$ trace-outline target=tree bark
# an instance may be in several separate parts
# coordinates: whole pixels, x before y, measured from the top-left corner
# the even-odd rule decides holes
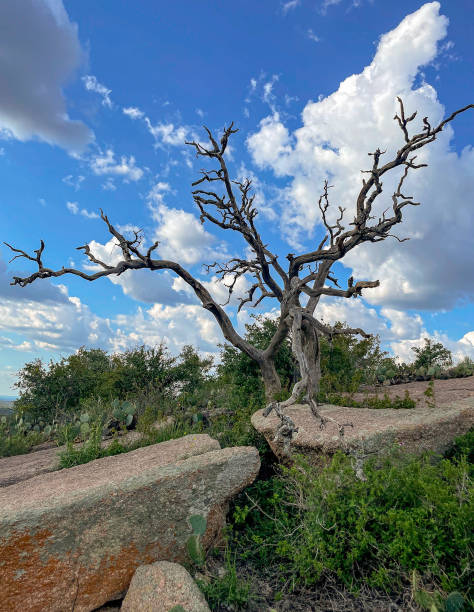
[[[306,395],[307,399],[316,402],[317,395],[319,390],[321,376],[320,357],[320,343],[318,334],[315,328],[306,320],[303,319],[300,332],[301,336],[301,346],[304,357],[304,365],[307,371],[301,372],[302,378],[307,378],[306,387]],[[300,368],[303,366],[300,362]]]
[[[263,360],[259,363],[263,379],[265,390],[265,395],[267,403],[275,402],[276,397],[281,391],[281,383],[280,378],[276,370],[273,359],[269,358]]]

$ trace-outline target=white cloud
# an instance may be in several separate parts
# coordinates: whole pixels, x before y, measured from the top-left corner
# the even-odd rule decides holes
[[[150,133],[157,142],[173,146],[184,146],[185,142],[194,136],[190,136],[190,129],[186,126],[176,126],[172,123],[160,123],[156,125],[152,125],[152,124],[148,117],[145,117],[146,124]]]
[[[132,119],[141,119],[145,116],[144,115],[143,111],[142,111],[136,107],[125,107],[121,109],[123,113],[128,116]]]
[[[164,202],[164,194],[172,190],[171,189],[169,183],[163,181],[159,181],[152,187],[147,196],[148,205],[153,214],[154,210],[154,207]]]
[[[290,141],[288,129],[280,121],[279,113],[276,113],[271,116],[264,118],[260,123],[260,128],[258,132],[250,136],[247,141],[248,147],[256,164],[260,167],[271,167],[279,177],[288,174],[292,171],[288,166],[288,159],[293,152]]]
[[[122,112],[134,120],[140,119],[144,122],[149,132],[153,137],[156,142],[156,146],[164,145],[177,146],[184,146],[187,140],[198,139],[189,126],[182,126],[169,122],[160,122],[154,125],[146,114],[137,107],[127,107],[122,109]],[[201,117],[205,114],[201,109],[196,109],[197,114]],[[163,105],[168,105],[168,102]]]
[[[129,270],[118,276],[108,276],[109,281],[120,287],[124,294],[136,300],[147,303],[158,303],[163,304],[192,303],[194,299],[180,288],[174,288],[175,275],[167,271],[161,272],[146,270]],[[91,252],[100,260],[110,265],[115,265],[123,259],[121,250],[117,244],[116,239],[112,237],[107,243],[103,244],[96,241],[89,242]],[[87,271],[97,271],[99,267],[88,261],[82,265]],[[131,226],[117,228],[123,233],[138,229]],[[148,244],[144,240],[141,247],[146,250]]]
[[[275,113],[276,112],[275,103],[275,96],[273,93],[273,88],[275,84],[279,79],[279,75],[273,74],[271,79],[263,84],[263,93],[262,100],[269,105],[270,109]]]
[[[85,177],[81,175],[75,177],[71,174],[64,177],[63,177],[62,181],[66,184],[74,188],[75,191],[78,191],[80,188],[82,183],[85,179]]]
[[[3,300],[0,304],[0,330],[7,332],[21,335],[25,340],[17,346],[17,350],[43,349],[57,351],[73,351],[85,344],[96,346],[107,346],[112,333],[109,321],[96,316],[77,298],[71,297],[64,303],[46,303],[24,300],[20,303],[9,299]],[[91,341],[91,334],[96,334],[96,340]]]
[[[315,34],[311,28],[310,27],[307,31],[307,37],[311,40],[315,42],[320,42],[320,37]]]
[[[115,191],[117,188],[112,178],[109,177],[102,185],[102,189],[105,191]]]
[[[455,364],[467,357],[474,359],[474,344],[471,342],[474,335],[474,331],[469,332],[459,340],[454,340],[450,338],[443,332],[435,331],[432,335],[423,330],[418,337],[402,339],[398,341],[391,342],[390,346],[395,355],[397,355],[399,362],[413,362],[416,356],[412,348],[415,347],[421,348],[424,344],[424,339],[428,338],[434,342],[439,342],[452,353],[453,361]]]
[[[420,69],[436,57],[438,43],[447,33],[447,19],[439,14],[439,3],[431,2],[405,18],[395,29],[381,37],[374,59],[363,71],[344,80],[336,92],[316,102],[307,102],[302,114],[302,126],[290,134],[277,113],[265,118],[256,133],[248,138],[248,147],[258,167],[272,169],[277,176],[290,178],[288,187],[281,191],[282,232],[293,246],[300,247],[311,238],[310,248],[320,237],[321,229],[317,200],[325,177],[335,186],[330,193],[334,214],[338,204],[346,208],[346,223],[352,220],[356,195],[361,186],[361,169],[368,169],[368,153],[378,148],[387,149],[386,160],[403,142],[402,134],[393,118],[397,108],[396,95],[402,96],[407,113],[418,109],[414,130],[420,130],[421,117],[428,116],[432,124],[439,122],[446,113],[433,87],[424,82],[415,86]],[[357,247],[344,258],[343,264],[351,268],[356,278],[382,281],[379,288],[366,292],[368,301],[391,309],[450,309],[461,298],[474,299],[474,280],[471,262],[474,258],[472,202],[474,198],[474,150],[467,146],[459,156],[451,148],[454,124],[443,131],[437,141],[421,152],[418,159],[428,162],[430,167],[411,172],[404,190],[423,205],[404,208],[404,220],[394,233],[412,239],[401,244],[390,238],[379,244],[364,244]],[[390,196],[401,173],[397,172],[396,177],[384,180],[384,192],[373,212],[378,217],[391,202]]]
[[[339,4],[342,0],[323,0],[323,1],[320,8],[321,13],[326,14],[327,10],[330,6],[334,6]],[[356,2],[354,2],[353,6],[357,6]]]
[[[143,170],[136,165],[136,159],[132,156],[121,156],[120,161],[115,159],[115,155],[112,149],[108,149],[105,153],[96,156],[92,158],[90,163],[92,171],[97,175],[114,175],[122,177],[126,181],[137,181],[141,179],[143,175]]]
[[[358,299],[346,299],[323,296],[320,303],[316,314],[318,318],[328,324],[333,324],[337,321],[344,321],[351,327],[361,327],[365,332],[375,335],[379,335],[382,345],[388,348],[400,361],[413,362],[416,356],[411,347],[421,347],[424,343],[424,338],[429,338],[435,342],[440,342],[452,352],[454,361],[459,361],[466,356],[474,358],[474,331],[468,332],[458,340],[451,339],[444,333],[436,331],[431,335],[426,329],[421,316],[416,313],[410,314],[405,311],[388,308],[382,308],[380,314],[364,300]]]
[[[170,208],[164,204],[164,195],[171,190],[169,184],[165,182],[157,182],[150,191],[147,198],[148,204],[153,217],[157,224],[153,234],[153,240],[159,240],[158,254],[163,258],[178,261],[183,264],[192,265],[203,262],[213,262],[217,259],[228,257],[225,245],[216,243],[216,239],[213,235],[206,231],[195,215],[180,209]]]
[[[28,141],[36,138],[47,143],[60,146],[74,153],[81,152],[93,139],[93,133],[81,122],[69,118],[62,89],[80,65],[83,58],[77,32],[77,25],[71,22],[61,0],[16,0],[0,2],[0,22],[2,26],[2,35],[0,41],[0,89],[2,93],[0,100],[0,133],[21,141]]]
[[[146,338],[146,344],[155,345],[163,341],[174,354],[178,353],[184,345],[191,344],[205,351],[215,351],[218,343],[223,342],[224,338],[213,316],[199,305],[189,305],[167,306],[160,304],[154,304],[150,309],[144,310],[140,308],[134,316],[117,316],[116,321],[118,331],[113,341],[115,350],[122,350],[131,345],[137,344],[140,339]]]
[[[161,203],[155,210],[155,219],[159,223],[154,233],[154,239],[160,242],[158,250],[160,256],[166,259],[177,260],[181,263],[189,265],[204,262],[213,262],[217,259],[227,257],[225,246],[216,244],[216,238],[208,232],[194,215],[181,209],[169,208]]]
[[[99,214],[92,211],[88,211],[85,209],[81,209],[80,212],[81,215],[87,217],[85,218],[94,219],[99,218]]]
[[[78,204],[74,202],[67,202],[66,205],[67,209],[73,214],[75,215],[78,214],[79,210]]]
[[[113,105],[110,96],[112,90],[109,89],[102,84],[98,82],[97,78],[93,75],[87,75],[81,78],[87,91],[92,91],[98,94],[102,97],[102,104],[110,109]]]
[[[290,0],[288,1],[283,3],[282,6],[282,10],[283,14],[287,14],[290,11],[294,9],[298,6],[300,5],[300,0]]]
[[[95,212],[91,212],[85,209],[80,209],[77,202],[69,202],[69,200],[66,204],[67,209],[74,215],[78,215],[79,214],[85,217],[90,219],[94,219],[99,218],[99,215]]]
[[[29,342],[24,341],[19,344],[15,344],[15,343],[11,338],[0,336],[0,348],[5,348],[20,351],[31,351],[33,345]]]

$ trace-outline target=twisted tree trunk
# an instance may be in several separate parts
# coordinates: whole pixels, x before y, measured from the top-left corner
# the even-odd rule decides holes
[[[265,358],[259,362],[265,389],[265,396],[267,403],[274,402],[281,391],[281,382],[274,363],[273,359],[269,358]]]

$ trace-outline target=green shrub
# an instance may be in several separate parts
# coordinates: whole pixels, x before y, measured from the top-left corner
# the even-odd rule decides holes
[[[438,591],[428,591],[421,586],[419,577],[416,571],[412,572],[412,592],[414,601],[420,606],[422,610],[426,610],[430,612],[463,612],[467,603],[465,597],[460,593],[456,591],[451,592],[448,596],[444,596]]]
[[[349,457],[338,452],[329,466],[318,472],[301,457],[293,468],[282,468],[282,474],[265,482],[257,482],[246,490],[246,499],[241,495],[235,502],[233,512],[233,544],[237,553],[258,567],[273,566],[290,589],[313,585],[324,579],[335,578],[355,591],[364,583],[390,592],[402,588],[414,570],[445,593],[458,590],[467,595],[471,586],[473,499],[468,464],[464,456],[458,461],[441,460],[433,464],[428,457],[420,458],[394,454],[378,469],[370,462],[365,466],[366,482],[357,479]]]
[[[470,464],[474,464],[474,428],[471,428],[467,433],[454,439],[454,442],[451,448],[445,453],[445,457],[449,459],[453,459],[458,460],[461,456],[465,455],[467,459]]]
[[[207,602],[212,610],[223,604],[238,609],[248,609],[249,602],[257,600],[257,596],[253,591],[249,582],[241,579],[238,577],[235,564],[235,556],[231,555],[230,550],[226,547],[225,556],[226,573],[221,577],[216,577],[209,582],[196,578],[196,583],[205,596]]]
[[[437,343],[433,342],[428,338],[424,338],[424,346],[420,348],[416,347],[412,347],[412,349],[415,353],[416,357],[413,365],[416,369],[422,367],[427,369],[436,365],[443,367],[450,366],[452,363],[452,353],[441,344],[443,343]]]

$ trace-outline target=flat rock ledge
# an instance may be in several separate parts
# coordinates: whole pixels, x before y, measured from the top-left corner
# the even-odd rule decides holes
[[[162,561],[149,565],[140,566],[136,571],[131,581],[129,589],[121,607],[121,612],[168,612],[180,606],[186,612],[210,612],[210,609],[203,595],[189,573],[179,564]]]
[[[319,419],[315,418],[307,405],[296,405],[285,410],[285,414],[291,417],[299,431],[290,443],[290,456],[285,456],[282,445],[274,441],[275,434],[281,420],[273,412],[267,417],[263,417],[263,410],[256,411],[251,417],[251,421],[256,430],[264,435],[274,453],[282,462],[291,463],[291,454],[300,452],[315,466],[323,465],[337,450],[354,453],[362,457],[368,454],[383,454],[395,444],[409,452],[420,453],[427,451],[443,454],[451,445],[454,438],[467,432],[474,424],[474,397],[469,397],[432,408],[427,407],[410,409],[372,409],[343,407],[326,404],[319,407],[321,415],[333,418],[340,423],[353,423],[353,427],[346,427],[343,438],[339,436],[337,424],[329,421],[321,431]]]
[[[205,552],[219,540],[231,498],[254,481],[260,467],[258,451],[253,447],[237,447],[221,449],[219,443],[205,434],[194,434],[56,472],[45,473],[25,481],[0,489],[0,573],[2,586],[0,612],[65,612],[89,612],[108,602],[124,596],[137,567],[164,560],[177,563],[191,562],[190,554],[197,542]],[[195,532],[196,516],[199,525],[205,524],[201,535]]]

